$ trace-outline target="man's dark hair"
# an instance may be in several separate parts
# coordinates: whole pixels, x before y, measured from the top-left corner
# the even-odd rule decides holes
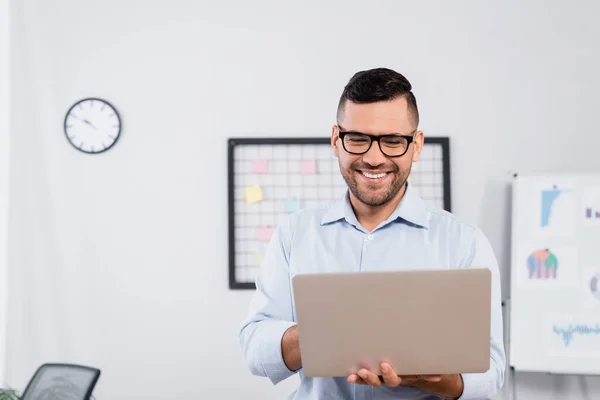
[[[348,82],[343,91],[339,101],[337,113],[338,124],[342,118],[346,102],[350,101],[357,104],[363,104],[384,101],[391,101],[404,96],[407,100],[409,113],[414,117],[417,127],[419,122],[419,114],[416,99],[412,91],[412,85],[402,74],[387,68],[377,68],[358,72]]]

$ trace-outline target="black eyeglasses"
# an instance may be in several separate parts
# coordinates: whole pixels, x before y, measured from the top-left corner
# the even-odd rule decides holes
[[[413,141],[416,130],[410,135],[391,134],[381,135],[372,135],[359,132],[349,131],[343,131],[338,125],[338,134],[342,142],[344,150],[350,154],[359,155],[367,153],[370,149],[373,141],[377,142],[382,153],[389,157],[399,157],[404,155]]]

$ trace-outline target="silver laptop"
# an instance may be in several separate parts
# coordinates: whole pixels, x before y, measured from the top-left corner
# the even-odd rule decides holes
[[[365,367],[380,375],[379,362],[388,361],[399,375],[478,373],[487,371],[490,366],[490,337],[491,273],[489,269],[468,269],[309,274],[297,275],[292,279],[303,371],[307,377],[347,376]]]

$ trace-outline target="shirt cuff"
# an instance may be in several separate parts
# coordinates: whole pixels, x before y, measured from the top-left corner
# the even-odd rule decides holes
[[[488,385],[488,380],[486,376],[486,372],[481,374],[462,374],[463,386],[463,391],[461,395],[457,400],[463,400],[488,399],[489,390]]]
[[[297,373],[288,369],[283,359],[281,344],[284,333],[291,327],[297,323],[288,321],[272,321],[264,325],[262,334],[264,338],[260,351],[264,372],[274,385],[285,379]]]

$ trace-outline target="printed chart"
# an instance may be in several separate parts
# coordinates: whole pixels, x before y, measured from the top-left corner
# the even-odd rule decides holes
[[[585,189],[583,193],[581,216],[582,216],[584,220],[583,224],[587,227],[600,227],[600,186],[596,186],[594,187],[590,187]]]
[[[329,138],[235,138],[228,141],[229,252],[229,288],[234,289],[254,289],[256,277],[265,256],[266,250],[279,223],[287,216],[302,209],[319,206],[341,197],[348,188],[339,171],[338,160],[334,157]],[[413,165],[409,180],[417,189],[424,201],[431,205],[450,211],[449,138],[427,138],[419,161]]]
[[[554,185],[546,185],[539,187],[539,195],[532,199],[539,208],[538,214],[539,218],[535,223],[534,230],[538,230],[540,235],[548,237],[562,236],[565,237],[571,236],[575,233],[578,220],[577,216],[578,212],[577,204],[575,200],[575,192],[573,188],[567,186],[554,184]]]
[[[573,287],[577,286],[579,279],[579,270],[578,251],[575,246],[556,245],[551,247],[536,247],[524,249],[521,251],[528,251],[521,256],[522,266],[519,276],[519,286],[522,288],[546,288]]]
[[[595,275],[590,279],[589,284],[590,295],[594,298],[597,299],[600,303],[600,273],[596,274],[598,275]]]
[[[547,325],[546,346],[548,353],[554,356],[577,357],[591,358],[600,356],[600,317],[596,314],[549,314],[547,317]]]

